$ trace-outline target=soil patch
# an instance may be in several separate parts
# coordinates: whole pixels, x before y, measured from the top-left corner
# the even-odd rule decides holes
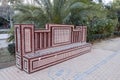
[[[8,67],[15,65],[15,58],[12,54],[11,56],[10,54],[7,49],[8,48],[0,48],[0,69]]]

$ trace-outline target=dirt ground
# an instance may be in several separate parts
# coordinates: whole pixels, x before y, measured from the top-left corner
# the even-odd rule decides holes
[[[11,56],[10,54],[7,49],[8,48],[0,48],[0,69],[8,67],[15,65],[15,58],[12,54]]]

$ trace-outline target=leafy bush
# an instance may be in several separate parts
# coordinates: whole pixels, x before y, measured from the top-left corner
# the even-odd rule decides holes
[[[120,32],[119,31],[115,31],[114,34],[116,36],[120,36]]]
[[[87,37],[88,42],[96,40],[104,39],[109,37],[113,34],[92,34],[92,35]]]
[[[115,27],[114,26],[113,20],[109,19],[99,19],[95,20],[95,21],[90,23],[89,25],[91,25],[89,29],[91,29],[90,32],[91,30],[93,34],[103,34],[112,33],[113,32]]]
[[[14,38],[15,40],[14,35],[14,27],[12,27],[9,32],[8,31],[9,36],[7,40],[9,42],[14,42]]]
[[[8,45],[8,51],[9,51],[11,55],[15,55],[15,43],[12,43]]]
[[[114,20],[110,19],[101,18],[103,19],[101,19],[97,18],[95,19],[90,22],[89,21],[88,28],[88,41],[92,41],[98,39],[104,39],[110,37],[113,33],[115,29],[115,25]]]

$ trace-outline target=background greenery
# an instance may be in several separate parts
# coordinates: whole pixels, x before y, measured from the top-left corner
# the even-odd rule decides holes
[[[87,41],[93,41],[97,39],[102,39],[107,38],[115,34],[119,34],[120,30],[120,1],[118,0],[108,4],[105,4],[101,1],[103,0],[98,0],[98,3],[94,2],[91,0],[51,0],[34,0],[30,3],[24,3],[24,1],[20,0],[8,0],[10,4],[14,9],[15,13],[14,19],[14,23],[26,23],[35,24],[35,28],[44,28],[44,27],[46,23],[59,24],[70,24],[78,26],[87,26],[88,32]],[[9,41],[14,40],[13,30],[11,30],[10,33],[11,37],[10,35]]]

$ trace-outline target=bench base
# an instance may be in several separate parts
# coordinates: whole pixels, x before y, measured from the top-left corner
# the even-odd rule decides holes
[[[46,68],[51,66],[65,61],[70,59],[81,55],[91,51],[91,44],[86,43],[86,44],[80,46],[65,50],[57,52],[53,53],[55,54],[50,54],[42,56],[32,58],[28,58],[24,57],[23,60],[23,70],[27,72],[28,73],[32,73],[39,70]]]

